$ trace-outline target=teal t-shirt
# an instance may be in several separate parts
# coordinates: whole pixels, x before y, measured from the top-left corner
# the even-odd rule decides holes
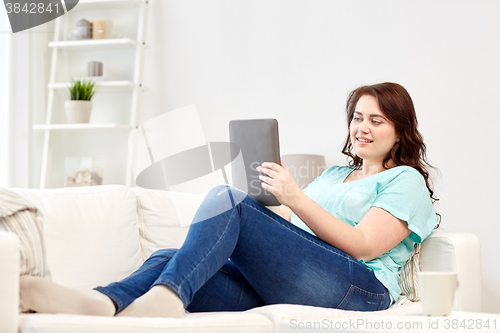
[[[305,188],[304,193],[317,203],[328,212],[351,226],[356,226],[371,207],[380,207],[399,219],[406,221],[411,232],[409,236],[383,255],[364,264],[373,271],[378,280],[387,288],[393,300],[397,300],[401,292],[398,283],[401,266],[405,264],[413,250],[415,242],[420,243],[429,235],[437,224],[437,220],[430,196],[423,177],[416,169],[406,166],[398,166],[368,177],[345,183],[342,181],[355,169],[345,166],[335,166],[328,169]],[[290,222],[314,235],[312,231],[293,213]]]

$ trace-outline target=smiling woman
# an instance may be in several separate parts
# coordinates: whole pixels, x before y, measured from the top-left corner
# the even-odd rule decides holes
[[[385,117],[380,109],[376,98],[369,95],[362,95],[356,106],[356,110],[349,127],[351,143],[356,153],[363,161],[363,167],[368,170],[375,168],[383,162],[394,145],[398,143],[399,138],[396,134],[394,123]]]
[[[349,164],[357,169],[350,176],[349,180],[377,173],[395,166],[404,165],[409,166],[417,170],[423,177],[433,202],[439,200],[434,195],[430,182],[428,168],[432,168],[427,161],[425,144],[422,136],[417,127],[418,123],[412,99],[406,89],[397,83],[386,82],[373,85],[360,87],[351,92],[347,101],[346,108],[347,124],[349,128],[349,134],[345,142],[342,153],[351,158]]]

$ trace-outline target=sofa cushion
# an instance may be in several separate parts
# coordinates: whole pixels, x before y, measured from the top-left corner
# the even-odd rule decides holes
[[[230,312],[213,312],[211,313],[192,313],[183,318],[143,318],[121,317],[107,317],[72,315],[57,315],[37,314],[23,315],[20,320],[20,332],[53,333],[107,333],[111,332],[128,333],[166,333],[170,332],[197,333],[272,333],[276,331],[271,321],[265,316],[254,313]]]
[[[114,185],[101,186],[65,188],[49,190],[25,189],[12,189],[29,200],[42,211],[45,220],[44,227],[48,264],[51,269],[52,277],[54,281],[66,286],[82,289],[87,289],[117,281],[129,275],[142,264],[139,236],[136,215],[136,198],[133,192],[124,186]]]
[[[421,314],[421,306],[420,302],[413,302],[389,309],[378,311],[351,311],[329,308],[291,304],[278,304],[259,307],[246,311],[246,313],[255,313],[265,315],[277,327],[279,332],[295,332],[299,331],[312,332],[338,332],[355,332],[348,327],[335,327],[329,325],[338,321],[342,322],[351,319],[357,322],[357,319],[366,318],[376,319],[381,317],[386,318],[392,318],[400,316],[417,315]],[[308,329],[307,323],[319,323],[319,326],[313,325]]]
[[[189,227],[198,208],[206,195],[207,194],[193,194],[167,191],[157,190],[151,190],[138,187],[132,189],[137,197],[137,211],[139,227],[141,237],[143,260],[147,259],[151,254],[157,250],[165,248],[180,248],[185,240]]]

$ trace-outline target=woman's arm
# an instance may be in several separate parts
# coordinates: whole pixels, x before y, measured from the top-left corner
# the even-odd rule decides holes
[[[281,204],[280,209],[282,213],[283,218],[290,222],[291,220],[292,210],[288,207],[284,205],[282,205]]]
[[[398,219],[383,209],[376,207],[372,207],[354,228],[329,213],[302,192],[296,185],[294,180],[285,168],[275,163],[265,162],[259,170],[268,176],[261,176],[263,188],[276,196],[281,203],[290,209],[322,240],[339,249],[357,259],[361,259],[366,262],[375,258],[390,250],[410,234],[407,223]]]
[[[366,262],[378,257],[390,250],[410,234],[406,222],[398,219],[383,209],[376,207],[372,207],[354,228],[329,213],[302,192],[289,206],[292,210],[319,238],[337,248],[357,259],[362,259]]]

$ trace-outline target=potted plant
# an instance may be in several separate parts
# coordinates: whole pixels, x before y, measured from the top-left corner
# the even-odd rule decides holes
[[[64,106],[68,123],[88,123],[90,118],[90,113],[92,108],[92,104],[91,99],[95,93],[95,83],[90,80],[86,81],[82,79],[77,80],[73,80],[68,87],[70,94],[70,100],[65,102]]]

